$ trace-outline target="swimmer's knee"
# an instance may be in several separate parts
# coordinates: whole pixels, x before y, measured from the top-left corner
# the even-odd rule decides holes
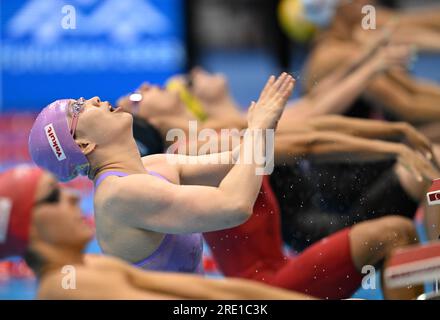
[[[388,216],[381,218],[364,222],[353,226],[350,232],[350,241],[352,248],[352,254],[355,265],[359,268],[366,264],[375,265],[385,259],[391,252],[397,248],[417,243],[418,241],[416,229],[411,219],[399,216]]]
[[[417,232],[413,221],[407,218],[400,216],[387,216],[385,217],[365,222],[358,225],[359,228],[362,228],[363,236],[367,242],[376,247],[380,250],[387,254],[395,248],[402,246],[410,245],[418,242]]]
[[[379,231],[383,233],[385,237],[385,241],[388,241],[390,245],[394,247],[401,246],[410,245],[418,242],[417,232],[413,220],[400,216],[388,216],[390,217],[385,217],[378,220],[378,227]]]

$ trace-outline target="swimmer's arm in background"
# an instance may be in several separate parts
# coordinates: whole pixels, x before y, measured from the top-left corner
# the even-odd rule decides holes
[[[409,47],[393,48],[381,48],[369,59],[361,66],[341,81],[340,81],[327,90],[314,95],[306,95],[301,103],[291,109],[289,116],[281,120],[286,123],[282,127],[280,122],[280,130],[289,127],[290,122],[307,117],[307,118],[330,114],[339,114],[345,112],[350,107],[357,97],[359,97],[368,86],[370,82],[387,70],[392,67],[396,67],[400,68],[408,63],[411,56],[411,51]]]
[[[373,140],[352,137],[348,135],[334,132],[316,132],[311,131],[300,133],[279,135],[275,140],[275,163],[278,164],[288,163],[286,164],[294,163],[298,157],[311,156],[317,156],[320,160],[331,159],[346,159],[361,158],[361,160],[369,160],[388,159],[393,157],[399,153],[398,144],[390,144],[391,148],[387,148],[384,142],[383,146],[376,147]]]
[[[308,94],[315,96],[327,91],[331,90],[334,85],[339,83],[348,76],[347,71],[351,69],[360,55],[359,48],[355,44],[345,41],[331,40],[323,39],[314,49],[310,54],[304,70],[304,77],[303,82],[304,88]]]
[[[298,157],[309,155],[313,155],[317,156],[319,160],[324,160],[325,156],[329,156],[332,160],[336,157],[341,160],[352,159],[353,155],[360,156],[365,160],[377,159],[377,156],[384,157],[396,157],[399,162],[419,180],[425,178],[429,180],[434,179],[440,175],[430,161],[418,153],[404,145],[399,143],[387,142],[379,140],[368,139],[350,136],[339,133],[322,131],[318,132],[279,136],[275,141],[275,164],[291,163],[295,163]]]
[[[398,11],[398,20],[400,25],[413,26],[423,27],[435,29],[440,30],[440,8],[438,5],[433,7],[431,6],[423,7],[405,11]],[[381,14],[379,14],[377,18],[381,18]]]
[[[407,142],[415,149],[419,151],[429,159],[433,157],[432,152],[432,145],[428,138],[427,138],[411,125],[405,122],[389,122],[377,120],[364,119],[354,118],[337,115],[327,115],[318,117],[310,118],[303,121],[298,125],[293,125],[290,127],[295,128],[304,126],[310,130],[308,131],[331,131],[364,138],[406,138]],[[288,130],[278,132],[279,134],[288,133]]]
[[[377,101],[390,112],[398,116],[403,120],[415,123],[431,122],[440,119],[440,112],[438,106],[437,100],[434,95],[420,92],[416,93],[409,91],[406,85],[405,86],[388,74],[384,74],[372,79],[368,84],[366,96],[375,101]],[[309,62],[309,78],[315,77],[318,79],[322,79],[326,73],[333,72],[338,65],[350,57],[351,52],[357,48],[343,45],[335,44],[330,44],[330,49],[326,46],[319,46]],[[323,109],[328,113],[330,109]],[[309,85],[311,88],[312,84],[309,80]],[[303,110],[305,111],[307,116],[307,110]],[[330,53],[326,52],[327,49]]]
[[[337,114],[345,112],[363,91],[371,79],[377,74],[375,69],[371,68],[370,64],[366,64],[342,80],[340,83],[336,84],[330,89],[317,95],[313,96],[308,95],[304,97],[305,101],[297,109],[293,108],[292,111],[295,111],[301,118],[310,117],[328,114]]]
[[[382,31],[380,36],[373,42],[365,45],[359,50],[349,50],[350,54],[342,65],[335,70],[329,73],[323,78],[310,90],[309,95],[311,97],[316,97],[333,89],[347,77],[352,74],[358,72],[376,52],[379,48],[389,41],[391,30],[391,26]]]
[[[412,93],[390,76],[384,75],[374,80],[369,84],[368,91],[368,97],[372,100],[379,101],[384,108],[404,121],[407,121],[413,123],[426,123],[440,120],[440,110],[438,107],[438,96],[419,92],[417,93]]]
[[[438,85],[434,82],[428,80],[420,79],[414,79],[411,75],[406,72],[402,70],[391,70],[387,73],[390,78],[394,80],[409,92],[413,94],[427,94],[440,95],[440,89]]]

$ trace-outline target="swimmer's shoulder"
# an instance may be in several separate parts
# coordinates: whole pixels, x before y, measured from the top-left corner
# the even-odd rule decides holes
[[[37,294],[37,299],[45,300],[66,299],[99,299],[112,298],[108,295],[115,286],[124,286],[127,282],[127,274],[122,271],[121,267],[116,267],[116,263],[105,263],[103,259],[99,264],[93,265],[79,265],[69,266],[70,269],[61,270],[58,272],[52,272],[40,280],[39,287]]]
[[[144,166],[147,171],[153,171],[159,174],[165,178],[170,182],[177,184],[179,184],[179,174],[175,167],[167,158],[167,154],[157,154],[153,155],[142,157],[142,162]]]
[[[167,164],[167,155],[165,154],[154,154],[152,155],[148,155],[141,158],[144,167],[161,167]]]
[[[112,256],[101,254],[87,254],[84,258],[84,264],[88,267],[96,270],[100,270],[105,269],[122,271],[127,269],[130,265],[126,262],[118,258]]]

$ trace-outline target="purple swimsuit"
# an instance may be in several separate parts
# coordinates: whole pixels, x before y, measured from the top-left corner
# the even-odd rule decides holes
[[[180,272],[191,273],[203,273],[202,262],[202,258],[203,246],[201,233],[196,233],[192,234],[166,234],[158,248],[149,256],[143,260],[133,264],[144,269],[158,271]],[[95,189],[101,184],[103,180],[110,176],[114,176],[123,177],[129,175],[125,173],[116,171],[110,171],[103,174],[96,180]],[[149,174],[164,180],[168,181],[168,180],[156,172],[148,171]]]

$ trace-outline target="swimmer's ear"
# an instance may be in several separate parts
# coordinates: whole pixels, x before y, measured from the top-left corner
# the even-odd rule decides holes
[[[76,139],[75,141],[76,143],[79,147],[84,155],[86,156],[88,155],[95,150],[96,146],[96,143],[93,143],[89,141],[81,139]]]

